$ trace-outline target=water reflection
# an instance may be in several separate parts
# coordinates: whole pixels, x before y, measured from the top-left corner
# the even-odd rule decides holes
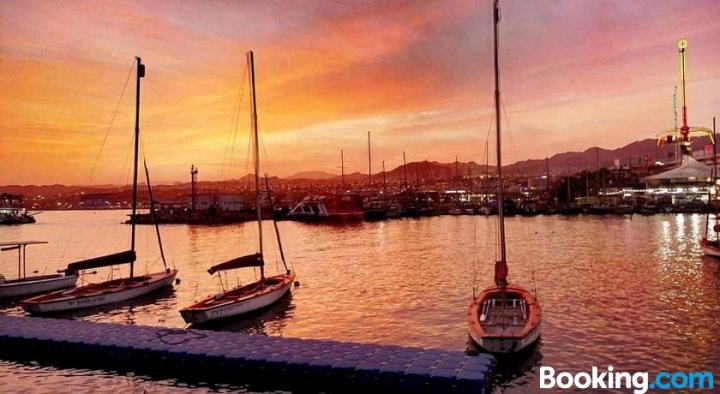
[[[242,315],[198,325],[194,324],[189,328],[200,328],[204,329],[240,332],[252,335],[277,336],[283,336],[283,329],[290,323],[295,311],[295,306],[292,302],[292,293],[289,293],[276,303],[267,308]]]
[[[513,387],[521,387],[528,386],[535,379],[539,368],[542,364],[543,356],[541,350],[543,346],[542,341],[542,336],[537,341],[520,352],[512,354],[496,355],[497,360],[496,373],[493,377],[491,384],[491,390],[501,392]],[[473,342],[471,338],[468,338],[468,349],[469,353],[482,352]]]
[[[720,267],[716,259],[703,257],[698,243],[705,223],[703,215],[659,215],[616,217],[516,217],[506,220],[510,279],[529,288],[536,287],[543,310],[542,342],[527,360],[508,362],[495,389],[506,393],[534,391],[538,388],[537,366],[550,365],[558,370],[579,371],[606,364],[627,370],[706,370],[720,367]],[[284,248],[302,283],[284,302],[248,318],[223,322],[211,329],[238,331],[253,334],[390,344],[457,350],[467,349],[466,312],[475,278],[480,289],[492,284],[495,218],[465,216],[396,220],[340,226],[279,222]],[[176,329],[186,326],[177,310],[219,290],[218,279],[207,274],[207,267],[256,248],[256,222],[224,226],[162,226],[167,255],[177,265],[182,282],[170,293],[136,304],[78,314],[72,319],[152,325]],[[94,249],[127,247],[123,237],[96,240],[95,234],[127,233],[126,227],[110,219],[118,213],[66,212],[45,212],[42,225],[0,229],[1,239],[37,239],[50,241],[50,246],[33,250],[33,258],[42,261],[68,260]],[[152,227],[138,227],[138,254],[153,255],[155,236]],[[253,280],[256,274],[250,270],[229,276],[231,284]],[[23,315],[22,310],[11,302],[0,304],[0,313]],[[267,262],[280,259],[275,243],[266,242]],[[33,375],[16,384],[18,389],[32,389]],[[16,270],[16,262],[1,260],[0,271]],[[69,235],[65,225],[80,222]],[[267,221],[268,234],[273,234],[272,223]],[[98,383],[90,378],[88,386]]]

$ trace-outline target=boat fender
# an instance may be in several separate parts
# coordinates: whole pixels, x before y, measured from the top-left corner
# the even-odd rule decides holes
[[[181,283],[181,279],[180,278],[176,278],[175,280],[175,284],[178,285]]]
[[[300,287],[300,282],[296,280],[294,283],[294,287]]]
[[[5,279],[4,275],[0,274],[0,284],[1,284],[5,283]]]
[[[223,293],[218,293],[213,296],[213,298],[216,300],[218,300],[222,298],[223,297]]]

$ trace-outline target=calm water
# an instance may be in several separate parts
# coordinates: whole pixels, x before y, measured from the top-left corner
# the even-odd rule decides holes
[[[541,344],[524,358],[503,365],[503,376],[495,383],[494,392],[537,392],[539,365],[549,365],[558,370],[581,371],[613,365],[616,370],[709,370],[720,376],[720,261],[702,256],[699,245],[705,218],[701,215],[659,215],[634,217],[519,217],[507,219],[510,280],[531,287],[536,286],[544,311]],[[269,311],[216,328],[262,335],[341,340],[463,350],[467,348],[466,311],[474,283],[481,288],[491,284],[494,256],[495,219],[477,216],[449,216],[335,226],[280,222],[284,248],[298,274],[301,287],[293,289],[293,296]],[[129,304],[65,315],[75,319],[180,328],[185,326],[177,310],[204,296],[220,291],[219,280],[205,272],[209,266],[238,255],[256,251],[257,223],[211,227],[177,225],[161,227],[167,255],[178,269],[182,282],[173,289]],[[48,240],[49,244],[28,247],[28,270],[51,271],[77,260],[128,248],[130,227],[121,223],[127,213],[118,211],[42,212],[36,224],[0,228],[1,240]],[[220,392],[239,388],[188,383],[90,370],[62,369],[39,365],[0,361],[0,392],[160,392]],[[162,270],[153,227],[140,226],[138,234],[138,270]],[[266,261],[280,260],[270,222],[265,223]],[[7,252],[0,254],[0,271],[10,278],[16,275],[16,254]],[[20,307],[0,303],[0,314],[23,315]],[[84,279],[98,282],[121,272],[101,271]],[[233,284],[254,279],[253,271],[226,278]]]

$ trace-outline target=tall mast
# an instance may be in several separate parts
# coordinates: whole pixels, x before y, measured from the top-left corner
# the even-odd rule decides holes
[[[407,165],[406,160],[405,151],[403,151],[403,161],[404,173],[404,177],[405,189],[407,189],[408,185]]]
[[[368,165],[369,173],[368,171],[369,181],[369,185],[372,186],[372,181],[371,152],[370,133],[370,131],[367,132],[368,140]]]
[[[382,164],[383,183],[383,194],[384,198],[387,198],[386,179],[385,164],[384,160],[383,159]]]
[[[256,207],[258,226],[258,249],[261,256],[263,255],[263,237],[262,228],[261,205],[261,196],[259,182],[259,150],[258,127],[257,117],[256,98],[254,63],[254,58],[252,50],[247,52],[251,86],[251,95],[252,101],[251,105],[252,115],[252,124],[254,151],[254,171],[255,183]],[[264,277],[264,271],[261,265],[261,277]]]
[[[137,66],[136,87],[136,102],[135,125],[134,157],[133,180],[132,212],[131,217],[132,230],[131,231],[131,251],[135,251],[136,218],[138,189],[138,164],[139,142],[139,135],[140,131],[139,126],[140,84],[140,79],[145,76],[145,67],[140,57],[136,57]],[[134,272],[134,262],[130,262],[130,278],[133,278]]]
[[[549,158],[550,157],[546,156],[546,191],[549,191],[550,187],[550,181],[549,162]]]
[[[191,173],[190,171],[191,177],[191,212],[195,212],[194,211],[196,207],[196,186],[197,180],[198,168],[194,167],[194,163],[191,166]]]
[[[341,151],[341,184],[344,189],[344,153],[342,149]]]
[[[503,178],[502,170],[501,129],[500,102],[499,68],[498,41],[498,26],[500,21],[499,0],[494,0],[494,60],[495,82],[495,102],[496,124],[497,164],[498,188],[499,237],[500,245],[500,264],[503,269],[499,278],[496,269],[496,281],[506,282],[507,267],[506,256],[505,236],[504,215]]]
[[[486,145],[485,149],[486,155],[486,174],[485,178],[488,182],[489,180],[489,139],[486,139]],[[485,189],[484,185],[483,188],[484,189]]]

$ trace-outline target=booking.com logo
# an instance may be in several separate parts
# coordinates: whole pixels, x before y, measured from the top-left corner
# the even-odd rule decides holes
[[[714,377],[712,373],[707,371],[697,372],[672,372],[664,371],[657,373],[651,382],[647,372],[616,372],[612,366],[608,366],[606,370],[601,372],[597,367],[593,366],[590,372],[581,372],[573,374],[568,372],[561,372],[556,375],[554,367],[542,366],[540,370],[540,389],[551,389],[555,388],[566,389],[576,388],[581,389],[634,389],[633,394],[645,394],[649,389],[658,390],[695,390],[699,391],[710,390],[714,389]]]

